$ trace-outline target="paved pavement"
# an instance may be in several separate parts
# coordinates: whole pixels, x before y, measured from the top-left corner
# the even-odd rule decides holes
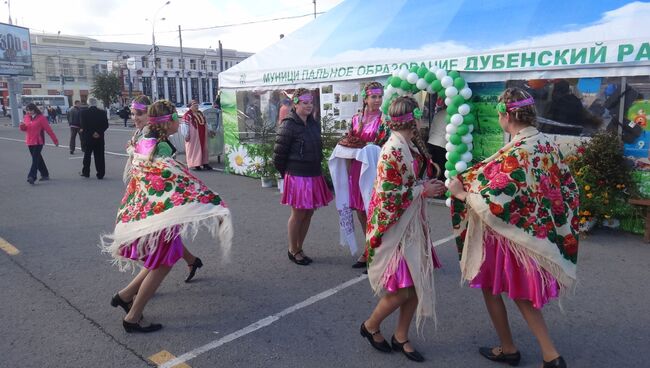
[[[226,262],[205,233],[186,243],[206,264],[198,271],[195,283],[183,283],[187,270],[182,260],[176,265],[144,312],[148,319],[165,324],[162,331],[148,335],[126,334],[121,326],[122,311],[109,307],[110,297],[133,277],[114,268],[97,247],[100,232],[111,232],[118,203],[124,190],[121,175],[125,159],[121,154],[131,131],[112,125],[107,134],[107,174],[105,180],[79,178],[81,155],[70,155],[66,147],[47,146],[43,152],[53,180],[31,186],[25,182],[30,159],[20,130],[0,124],[0,236],[20,252],[11,256],[8,246],[0,244],[0,310],[0,367],[142,367],[155,364],[148,359],[167,352],[192,367],[387,367],[416,365],[400,355],[375,352],[359,335],[359,326],[377,303],[364,276],[350,267],[355,258],[338,245],[337,213],[332,205],[316,212],[304,249],[316,261],[306,268],[289,263],[286,254],[286,221],[290,211],[279,204],[279,193],[274,189],[262,189],[258,180],[215,172],[197,173],[211,187],[220,192],[232,209],[236,231],[231,259]],[[598,230],[581,242],[579,265],[580,284],[575,295],[564,302],[564,313],[555,302],[545,308],[545,315],[555,342],[571,367],[648,367],[649,356],[650,245],[642,243],[641,237],[609,230]],[[460,285],[456,251],[451,241],[447,209],[432,204],[428,208],[434,239],[441,239],[438,251],[444,266],[436,275],[438,325],[427,323],[420,335],[412,331],[411,340],[428,360],[422,366],[445,367],[496,367],[477,354],[477,347],[497,343],[479,292]],[[538,346],[512,302],[507,302],[516,341],[523,355],[522,367],[538,367],[541,359]],[[53,126],[63,145],[67,144],[68,130],[66,124]],[[389,339],[396,322],[391,316],[381,328]]]

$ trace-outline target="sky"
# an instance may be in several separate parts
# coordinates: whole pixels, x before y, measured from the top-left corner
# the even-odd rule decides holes
[[[179,46],[178,25],[182,28],[183,47],[218,48],[218,40],[222,42],[223,48],[256,53],[279,40],[280,34],[289,34],[314,19],[314,0],[172,0],[165,6],[165,0],[14,0],[0,4],[0,22],[7,22],[9,9],[14,24],[29,28],[31,34],[44,33],[81,36],[86,36],[103,41],[152,44],[152,20],[157,12],[154,28],[157,45]],[[316,0],[316,12],[326,12],[344,0]],[[235,26],[227,25],[306,15],[307,16],[292,19],[264,22],[256,24]],[[212,29],[198,30],[191,29],[217,27]]]

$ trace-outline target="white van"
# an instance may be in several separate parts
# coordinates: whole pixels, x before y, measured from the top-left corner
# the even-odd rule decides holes
[[[62,114],[65,115],[70,107],[66,96],[56,95],[21,95],[21,104],[23,111],[28,103],[32,103],[36,104],[43,113],[45,109],[48,106],[56,107],[57,105],[61,110]]]

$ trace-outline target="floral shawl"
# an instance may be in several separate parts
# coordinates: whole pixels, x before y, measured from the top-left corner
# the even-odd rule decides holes
[[[159,154],[155,155],[153,161],[149,161],[149,154],[145,152],[138,153],[138,149],[130,146],[128,150],[131,158],[131,164],[125,177],[129,180],[119,208],[114,233],[102,235],[102,250],[112,255],[122,271],[131,267],[133,262],[120,256],[120,249],[138,240],[138,254],[143,256],[154,252],[158,244],[158,239],[166,228],[177,227],[181,235],[195,236],[200,227],[206,227],[214,238],[219,237],[224,256],[227,257],[233,234],[230,211],[217,193],[212,191],[193,175],[181,164],[170,157]],[[145,143],[146,139],[141,139],[138,144]],[[167,143],[158,143],[159,147]],[[167,232],[170,236],[174,232]]]
[[[562,289],[570,289],[575,285],[578,242],[578,215],[579,193],[575,182],[557,147],[543,134],[533,127],[523,129],[506,145],[492,156],[474,166],[461,175],[467,194],[466,203],[456,199],[452,201],[452,222],[460,255],[460,264],[463,280],[472,280],[478,273],[484,258],[483,235],[486,226],[510,240],[511,250],[519,257],[530,257],[557,279]]]
[[[432,243],[430,239],[426,211],[425,200],[423,196],[423,185],[418,182],[413,169],[413,161],[412,148],[401,134],[393,132],[382,148],[377,169],[377,176],[369,206],[366,236],[366,246],[368,250],[368,275],[374,293],[381,296],[385,291],[386,278],[396,271],[400,258],[404,258],[411,274],[418,299],[416,314],[416,325],[419,329],[424,321],[422,317],[435,317],[435,307]]]

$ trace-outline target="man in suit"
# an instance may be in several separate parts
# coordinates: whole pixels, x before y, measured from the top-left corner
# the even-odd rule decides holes
[[[105,172],[104,145],[105,147],[104,134],[109,125],[106,112],[104,110],[97,108],[97,100],[92,97],[89,101],[90,108],[80,111],[81,131],[85,147],[83,162],[83,167],[80,175],[88,178],[90,175],[90,167],[91,155],[94,155],[96,173],[97,179],[103,179]]]

